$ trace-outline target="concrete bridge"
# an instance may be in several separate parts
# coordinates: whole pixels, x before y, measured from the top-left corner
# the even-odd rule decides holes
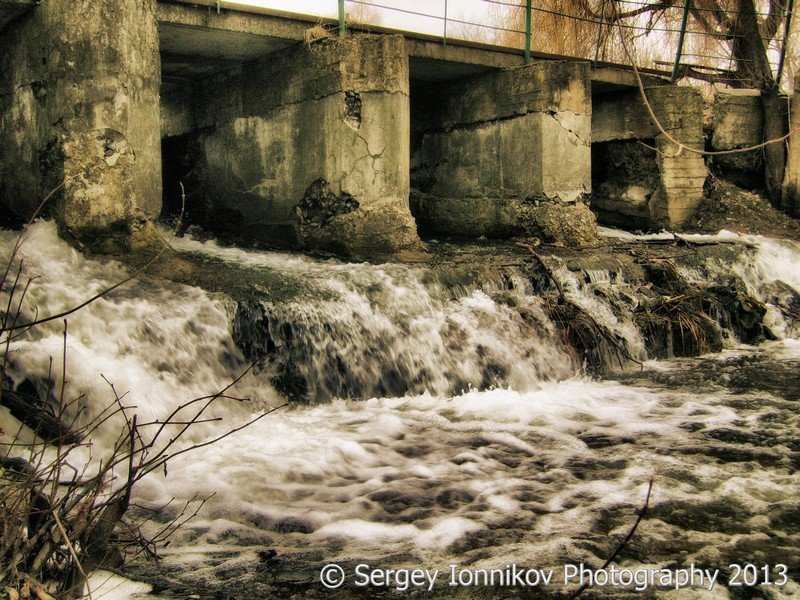
[[[594,218],[588,207],[590,199],[601,216],[651,226],[680,224],[698,204],[707,172],[701,156],[647,150],[637,139],[667,151],[668,143],[651,125],[630,68],[539,54],[526,66],[521,51],[380,29],[341,38],[322,31],[328,21],[229,5],[218,13],[214,0],[69,0],[0,0],[0,202],[20,216],[28,215],[49,190],[64,182],[55,211],[64,229],[77,238],[109,248],[135,240],[156,216],[178,212],[184,183],[188,218],[234,241],[283,247],[328,250],[351,256],[383,255],[418,247],[418,233],[470,237],[536,236],[546,240],[580,244],[592,236]],[[669,85],[655,72],[644,75],[652,108],[670,135],[693,145],[703,145],[701,95],[694,89]],[[647,176],[615,172],[633,154]]]

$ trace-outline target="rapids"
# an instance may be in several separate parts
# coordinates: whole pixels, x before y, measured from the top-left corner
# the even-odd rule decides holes
[[[470,568],[561,567],[568,563],[599,567],[627,534],[653,478],[649,512],[616,562],[628,566],[673,567],[697,563],[731,575],[731,563],[789,566],[788,584],[742,589],[719,584],[713,592],[649,590],[651,597],[789,597],[800,592],[800,504],[798,374],[800,351],[788,303],[800,293],[800,247],[796,243],[722,233],[720,239],[745,248],[732,265],[711,260],[680,270],[687,281],[728,283],[733,276],[766,310],[763,323],[775,339],[757,346],[744,346],[727,330],[724,352],[697,358],[650,360],[640,331],[603,290],[620,288],[620,275],[599,269],[579,277],[562,265],[553,270],[562,291],[624,341],[628,355],[643,364],[592,378],[560,339],[531,283],[521,273],[501,285],[444,285],[426,266],[351,264],[281,253],[246,251],[188,238],[172,240],[177,251],[272,272],[293,283],[293,294],[240,305],[227,295],[144,276],[68,317],[68,391],[85,395],[86,419],[110,401],[108,379],[147,420],[162,417],[183,401],[218,391],[243,372],[258,350],[274,355],[238,382],[234,393],[251,403],[219,403],[213,412],[225,421],[194,427],[188,441],[200,441],[284,401],[289,388],[304,399],[213,445],[170,461],[168,473],[153,473],[136,488],[136,504],[153,507],[210,495],[198,516],[176,533],[157,567],[139,560],[128,567],[131,575],[183,596],[235,598],[329,597],[318,576],[322,565],[338,562],[350,576],[356,564],[448,570],[450,563]],[[25,305],[27,318],[61,311],[127,276],[121,264],[86,259],[59,239],[54,224],[42,221],[30,227],[20,255],[33,281]],[[36,328],[11,344],[12,379],[47,378],[51,357],[61,358],[63,323],[53,322]],[[455,589],[442,585],[433,597],[498,597],[489,589]],[[95,437],[94,459],[117,438],[113,423]],[[1,231],[0,248],[7,259],[17,233]],[[5,409],[0,409],[0,426],[6,433],[19,427]],[[391,588],[359,590],[370,597],[393,596]],[[554,586],[533,591],[545,597],[565,588]],[[359,593],[346,581],[339,598]],[[606,588],[604,593],[622,597],[630,590]],[[172,506],[155,519],[162,522],[175,513]],[[509,598],[527,591],[508,589]],[[420,589],[405,592],[431,598]]]

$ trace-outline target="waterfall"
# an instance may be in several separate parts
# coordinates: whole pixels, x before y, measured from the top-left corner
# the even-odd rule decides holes
[[[224,423],[206,423],[192,430],[188,441],[198,441],[289,398],[301,401],[202,451],[170,461],[169,472],[149,475],[136,489],[136,502],[145,507],[214,494],[195,520],[180,531],[166,554],[167,573],[187,589],[217,589],[223,572],[265,597],[314,585],[322,561],[380,560],[402,564],[424,561],[487,564],[526,561],[542,565],[586,558],[601,564],[618,532],[626,528],[650,477],[658,479],[653,509],[662,530],[649,538],[655,562],[666,558],[665,541],[681,534],[696,555],[711,542],[726,545],[733,535],[791,534],[790,522],[757,520],[758,511],[790,511],[800,476],[790,468],[797,411],[782,399],[789,385],[766,397],[745,374],[761,365],[779,374],[800,362],[796,322],[800,305],[800,247],[792,242],[725,234],[715,239],[737,246],[729,261],[711,256],[675,267],[686,283],[737,290],[764,309],[763,323],[775,340],[756,349],[739,345],[731,315],[719,314],[713,326],[725,331],[726,352],[698,359],[653,362],[636,310],[646,297],[616,269],[571,270],[561,258],[546,256],[547,278],[519,265],[488,281],[428,266],[353,264],[282,253],[247,251],[182,237],[171,242],[178,252],[204,258],[215,270],[238,264],[276,284],[259,296],[242,299],[145,275],[68,317],[67,397],[83,396],[86,420],[112,400],[107,379],[145,419],[159,419],[184,401],[221,390],[258,357],[258,365],[236,385],[235,394],[250,403],[221,403],[213,411]],[[35,276],[23,306],[27,320],[62,311],[126,277],[129,269],[118,263],[85,258],[59,239],[54,223],[40,221],[28,229],[20,254],[26,276]],[[611,381],[588,375],[551,311],[556,291],[618,342],[624,355],[642,364]],[[60,363],[64,323],[56,321],[36,327],[10,344],[12,382],[54,379],[51,358]],[[687,525],[669,511],[713,504],[721,496],[731,517],[701,538],[683,533]],[[94,438],[94,459],[117,438],[119,424],[111,423]],[[0,409],[0,427],[6,435],[19,427],[5,409]],[[8,257],[17,233],[1,231],[2,257]],[[265,547],[278,554],[267,571],[259,566]],[[725,387],[738,376],[741,391],[737,397]],[[600,532],[589,541],[581,541],[588,531]],[[698,373],[717,373],[710,383]],[[609,355],[606,367],[620,367]]]

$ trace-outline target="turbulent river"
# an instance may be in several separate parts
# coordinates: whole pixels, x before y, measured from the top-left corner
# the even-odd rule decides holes
[[[746,347],[728,333],[723,352],[692,358],[649,360],[639,331],[607,306],[607,300],[565,274],[561,286],[623,339],[629,356],[640,363],[592,377],[560,340],[527,281],[511,281],[501,301],[491,286],[445,286],[424,266],[348,264],[277,253],[243,251],[184,238],[172,244],[180,251],[206,257],[220,268],[229,263],[277,272],[297,283],[292,298],[259,301],[259,317],[244,325],[234,302],[222,294],[152,278],[139,278],[69,317],[68,391],[85,395],[90,415],[111,401],[108,379],[144,420],[162,418],[184,401],[221,390],[248,367],[242,328],[251,344],[269,346],[292,365],[268,364],[248,372],[230,393],[251,402],[220,401],[211,412],[225,420],[193,427],[186,442],[200,442],[284,402],[290,388],[306,397],[217,443],[169,461],[168,471],[150,474],[135,490],[136,505],[155,508],[175,499],[151,524],[156,531],[188,499],[209,497],[197,516],[175,534],[157,567],[137,559],[128,571],[176,597],[241,598],[389,597],[415,595],[422,597],[563,597],[580,587],[580,579],[563,580],[565,564],[597,569],[612,555],[633,525],[653,480],[649,510],[614,564],[632,570],[721,569],[713,589],[697,579],[684,586],[650,583],[638,594],[634,584],[594,587],[583,597],[776,598],[800,596],[800,378],[800,346],[786,312],[765,290],[780,281],[784,290],[800,293],[800,246],[791,242],[730,237],[753,248],[744,261],[684,274],[688,278],[728,277],[734,272],[750,294],[766,304],[765,322],[774,340]],[[59,240],[51,222],[31,226],[21,252],[28,274],[39,276],[28,291],[29,318],[62,311],[125,277],[129,271],[119,264],[88,260]],[[63,323],[40,326],[12,344],[15,379],[47,376],[51,357],[61,360]],[[357,588],[357,567],[440,570],[434,589],[397,579]],[[549,585],[482,585],[478,573],[512,568],[555,570]],[[335,593],[321,585],[320,570],[332,562],[343,567],[347,579]],[[737,568],[750,564],[759,571],[756,586],[737,586]],[[94,457],[112,444],[117,434],[110,426],[95,435]],[[8,257],[16,233],[0,231],[3,256]],[[14,420],[2,408],[0,427],[15,432]],[[451,586],[451,568],[464,573],[460,586]]]

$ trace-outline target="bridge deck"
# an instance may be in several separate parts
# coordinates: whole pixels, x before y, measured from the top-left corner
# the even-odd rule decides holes
[[[303,41],[305,33],[310,27],[320,24],[334,32],[337,24],[335,20],[265,9],[226,1],[222,10],[217,12],[215,0],[161,0],[159,4],[159,29],[162,57],[162,69],[166,86],[172,81],[204,77],[237,64],[262,57],[282,48]],[[374,26],[359,31],[404,35],[410,58],[411,79],[419,81],[440,81],[451,80],[492,69],[524,65],[523,50],[459,40],[447,40],[446,46],[440,37]],[[595,93],[637,85],[631,67],[609,63],[597,63],[592,70],[593,89]],[[667,72],[644,70],[649,84],[662,84]],[[533,58],[555,60],[578,60],[572,57],[534,52]]]

